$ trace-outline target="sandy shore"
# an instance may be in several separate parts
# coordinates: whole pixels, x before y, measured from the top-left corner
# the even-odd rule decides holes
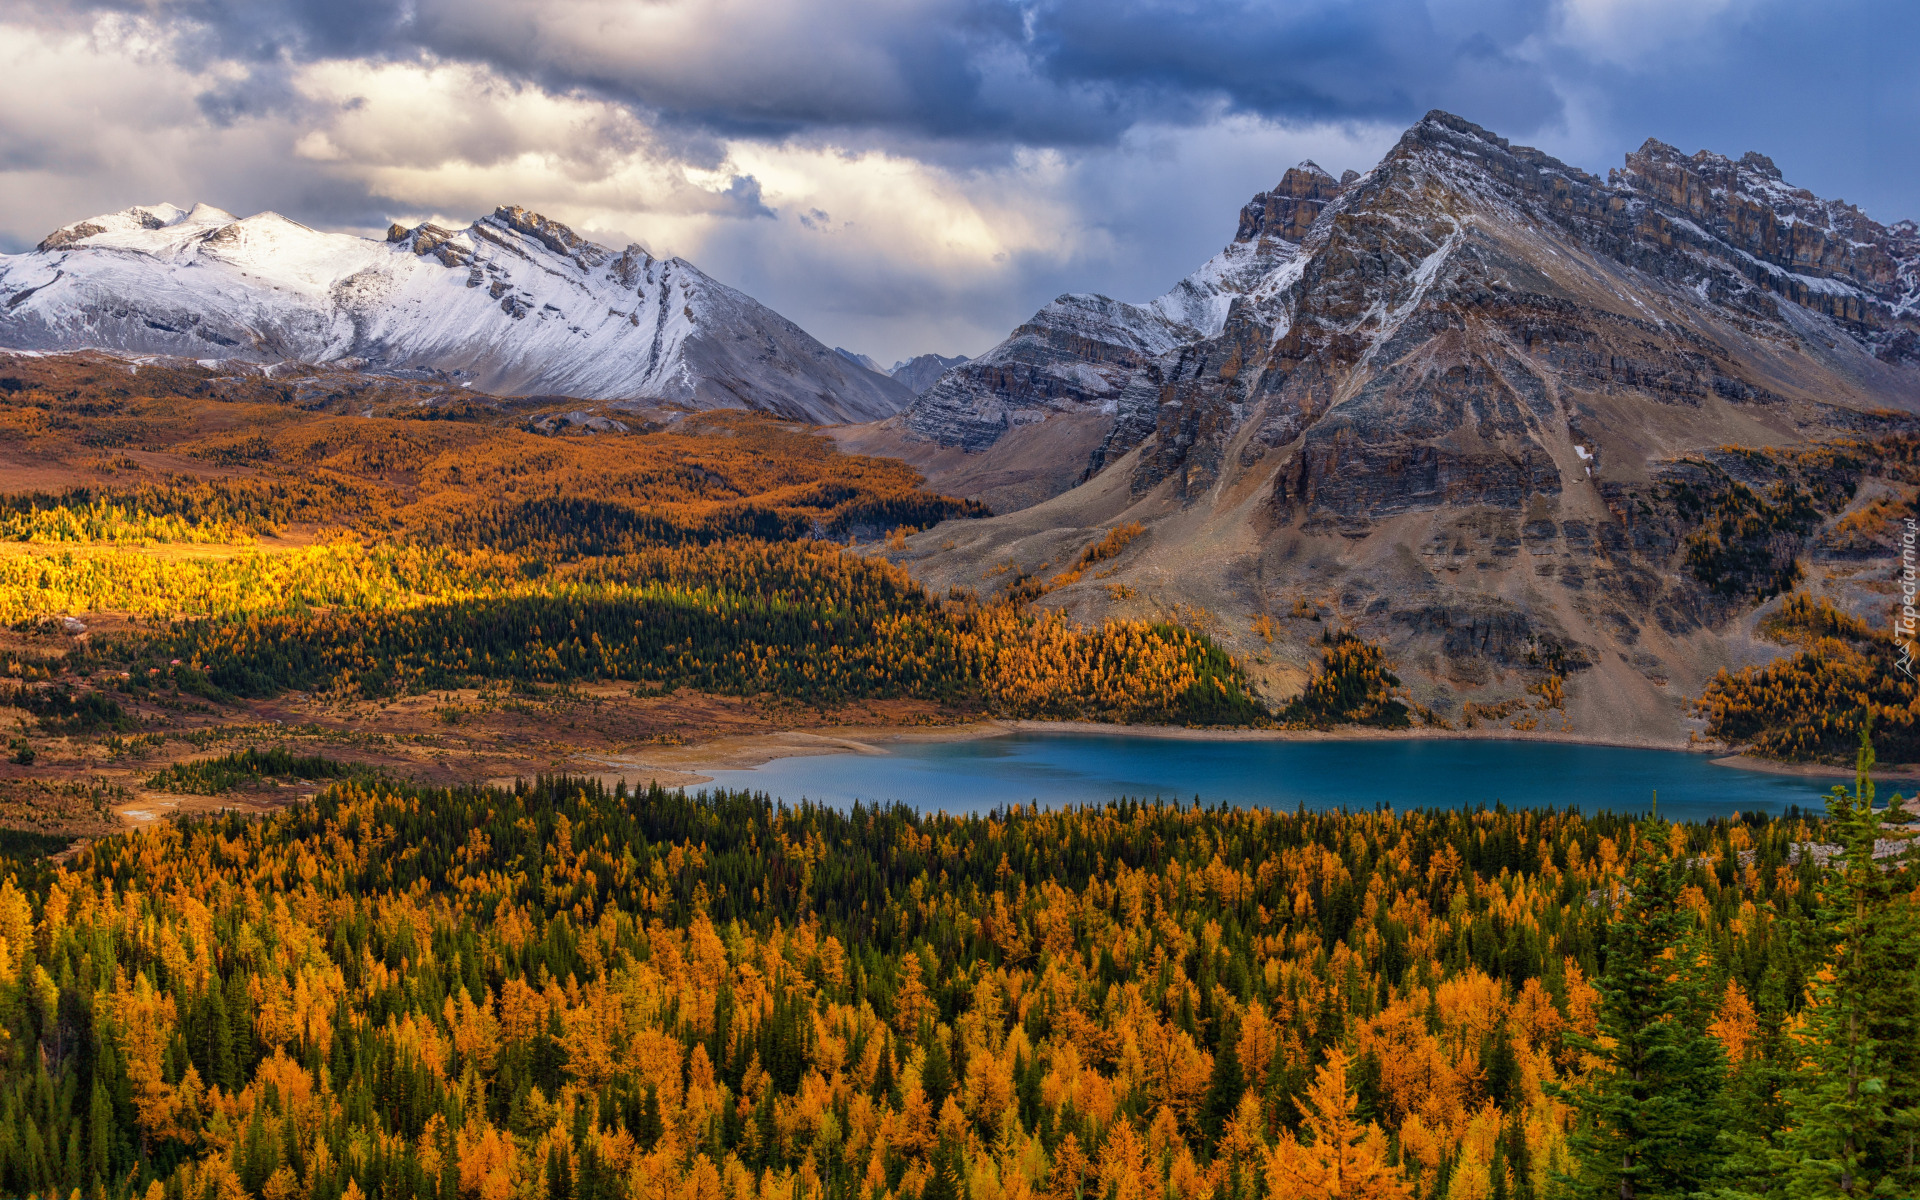
[[[840,726],[725,737],[697,744],[661,748],[634,755],[587,755],[574,758],[573,770],[602,779],[609,786],[621,781],[638,788],[657,781],[663,787],[695,787],[712,782],[714,771],[752,769],[779,758],[842,753],[881,755],[902,744],[972,740],[1026,733],[1163,738],[1173,740],[1235,742],[1258,741],[1367,741],[1417,739],[1545,742],[1710,754],[1714,765],[1812,777],[1850,778],[1850,770],[1820,765],[1780,763],[1729,753],[1724,745],[1691,743],[1681,738],[1663,739],[1558,733],[1538,736],[1500,728],[1466,730],[1345,728],[1336,730],[1212,729],[1157,725],[1120,725],[1078,721],[990,720],[943,727],[882,727]],[[1874,773],[1888,779],[1920,779],[1920,769],[1906,768]]]
[[[1852,768],[1825,764],[1787,763],[1740,754],[1735,754],[1712,759],[1714,765],[1785,775],[1842,780],[1852,780],[1855,773]],[[1870,772],[1875,780],[1920,780],[1920,766],[1879,767]]]
[[[884,755],[888,745],[973,740],[1017,732],[1014,723],[993,721],[934,727],[837,726],[725,737],[701,743],[648,750],[644,755],[583,755],[573,760],[577,772],[597,777],[609,786],[623,781],[631,788],[657,782],[663,787],[690,787],[711,783],[713,771],[750,769],[779,758],[844,753]]]

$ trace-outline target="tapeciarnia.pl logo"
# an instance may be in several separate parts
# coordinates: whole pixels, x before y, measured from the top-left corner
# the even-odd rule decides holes
[[[1920,613],[1916,613],[1916,593],[1920,588],[1920,554],[1915,543],[1920,540],[1920,521],[1908,516],[1903,523],[1900,582],[1902,604],[1894,623],[1894,640],[1897,651],[1896,666],[1910,677],[1914,678],[1915,639],[1920,630]]]

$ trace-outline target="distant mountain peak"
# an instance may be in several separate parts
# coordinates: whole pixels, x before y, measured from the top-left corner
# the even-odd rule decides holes
[[[933,353],[925,353],[896,363],[888,373],[893,378],[907,387],[917,395],[933,385],[947,370],[971,361],[967,356],[961,355],[948,357]]]
[[[921,393],[904,419],[911,435],[977,452],[1058,412],[1109,430],[1086,468],[1093,473],[1149,438],[1160,462],[1142,475],[1145,487],[1175,468],[1194,481],[1218,478],[1225,441],[1247,422],[1257,427],[1237,453],[1250,462],[1354,404],[1417,344],[1446,345],[1446,356],[1465,353],[1442,333],[1543,289],[1543,312],[1560,303],[1593,313],[1595,345],[1613,337],[1611,321],[1643,322],[1661,350],[1631,350],[1674,365],[1633,385],[1666,397],[1668,389],[1748,399],[1795,393],[1872,409],[1892,401],[1885,388],[1920,398],[1914,374],[1880,375],[1864,363],[1920,364],[1920,227],[1881,226],[1853,207],[1789,185],[1766,155],[1685,154],[1652,138],[1605,180],[1437,109],[1409,128],[1372,171],[1334,177],[1308,159],[1242,207],[1233,243],[1157,300],[1139,306],[1101,296],[1062,296],[1012,332],[1008,339]],[[1800,358],[1741,367],[1756,344],[1733,342],[1698,363],[1673,339],[1720,344],[1732,328],[1772,346],[1799,345]],[[1195,470],[1196,434],[1158,426],[1164,420],[1203,421],[1209,462]],[[1566,374],[1594,351],[1562,349],[1558,358],[1523,370]],[[1543,345],[1544,333],[1502,331],[1519,346]],[[1831,358],[1844,347],[1863,362],[1842,366]],[[1581,378],[1580,388],[1624,385]],[[1460,311],[1434,308],[1446,296]]]
[[[1337,198],[1359,175],[1349,171],[1345,178],[1338,180],[1312,160],[1305,160],[1286,171],[1279,183],[1270,191],[1258,193],[1241,211],[1235,242],[1251,242],[1266,236],[1298,243],[1329,203]]]
[[[1315,164],[1301,162],[1241,210],[1234,241],[1163,295],[1145,304],[1074,294],[1049,303],[973,362],[946,372],[887,431],[924,465],[932,487],[982,499],[1002,514],[915,552],[914,570],[934,586],[1012,591],[1007,566],[1060,561],[1059,551],[1138,521],[1146,546],[1090,579],[1064,583],[1043,602],[1082,621],[1206,606],[1231,644],[1232,632],[1326,601],[1364,636],[1384,642],[1419,704],[1476,722],[1493,699],[1530,706],[1516,731],[1560,719],[1528,696],[1542,651],[1562,646],[1567,710],[1671,737],[1689,711],[1684,701],[1725,663],[1751,654],[1749,611],[1693,565],[1686,519],[1671,505],[1715,477],[1759,494],[1778,479],[1723,449],[1870,437],[1911,427],[1920,409],[1920,224],[1885,225],[1787,182],[1760,153],[1686,155],[1655,140],[1605,180],[1441,111],[1409,129],[1367,173],[1333,179]],[[1810,587],[1884,606],[1885,556],[1869,568],[1808,540],[1788,549]],[[1240,633],[1255,662],[1285,663],[1275,685],[1297,688],[1312,651]]]
[[[851,362],[869,371],[882,376],[891,374],[875,360],[868,355],[857,353],[841,347],[835,347],[834,352]]]

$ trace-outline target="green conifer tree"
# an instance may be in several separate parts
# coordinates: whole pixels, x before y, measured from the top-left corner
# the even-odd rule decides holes
[[[1876,861],[1875,848],[1888,839],[1887,818],[1898,803],[1876,809],[1870,722],[1863,721],[1853,790],[1836,785],[1827,799],[1828,813],[1843,852],[1823,891],[1819,919],[1832,949],[1826,970],[1815,981],[1798,1070],[1782,1092],[1789,1120],[1771,1160],[1787,1197],[1911,1196],[1920,1184],[1916,1163],[1916,1130],[1920,1123],[1920,991],[1920,950],[1909,882],[1896,881],[1893,861]]]
[[[1603,1062],[1572,1095],[1581,1123],[1571,1142],[1580,1169],[1571,1183],[1575,1194],[1595,1200],[1677,1200],[1701,1192],[1714,1172],[1726,1059],[1720,1045],[1704,1031],[1709,1009],[1695,959],[1693,915],[1679,904],[1683,863],[1675,862],[1667,847],[1669,823],[1656,818],[1642,826],[1619,910],[1607,935],[1605,969],[1596,983],[1602,995],[1598,1039],[1576,1039]]]

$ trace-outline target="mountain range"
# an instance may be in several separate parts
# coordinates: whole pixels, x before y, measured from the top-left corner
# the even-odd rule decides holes
[[[457,231],[429,223],[391,227],[384,242],[315,230],[271,212],[242,219],[202,203],[189,210],[164,204],[133,208],[64,226],[28,253],[0,257],[0,346],[40,350],[98,349],[124,353],[337,365],[384,373],[420,373],[500,395],[566,395],[591,400],[664,402],[697,408],[752,408],[818,423],[871,420],[899,412],[913,397],[905,386],[824,346],[786,318],[678,258],[658,259],[636,244],[618,252],[582,238],[566,226],[519,207],[503,207]]]
[[[905,559],[931,584],[992,589],[1057,571],[1106,528],[1138,521],[1145,532],[1097,578],[1071,576],[1044,599],[1081,617],[1202,613],[1238,651],[1266,662],[1268,690],[1283,694],[1304,679],[1316,633],[1334,621],[1387,643],[1416,699],[1443,714],[1517,693],[1543,652],[1572,665],[1569,710],[1588,726],[1668,737],[1714,669],[1779,654],[1753,637],[1754,615],[1686,566],[1681,491],[1741,481],[1761,495],[1779,482],[1734,452],[1905,429],[1920,401],[1920,232],[1910,220],[1889,226],[1787,183],[1765,155],[1685,154],[1651,139],[1603,179],[1437,111],[1415,124],[1371,171],[1339,176],[1304,162],[1240,209],[1227,247],[1164,295],[1143,305],[1085,293],[1058,297],[984,355],[947,371],[900,416],[839,434],[847,446],[917,462],[935,487],[984,500],[1003,515],[912,538]],[[1860,612],[1886,602],[1887,581],[1854,561],[1821,576]]]
[[[1572,727],[1669,739],[1713,671],[1779,655],[1758,633],[1765,603],[1798,580],[1861,613],[1878,613],[1893,596],[1887,514],[1915,508],[1912,488],[1842,453],[1804,471],[1775,451],[1920,431],[1920,230],[1792,186],[1765,155],[1686,154],[1651,139],[1603,179],[1436,110],[1363,174],[1300,163],[1221,222],[1232,234],[1221,252],[1151,302],[1063,294],[977,359],[923,355],[893,366],[818,342],[785,318],[680,259],[599,246],[539,214],[505,206],[461,229],[393,225],[384,242],[316,231],[270,212],[243,219],[209,207],[138,207],[62,227],[30,253],[0,257],[0,346],[342,367],[500,394],[698,408],[754,408],[826,426],[846,449],[907,459],[939,490],[983,501],[1000,515],[922,531],[893,553],[931,586],[1023,595],[1086,620],[1125,616],[1202,624],[1245,660],[1272,699],[1299,688],[1325,631],[1342,626],[1386,645],[1415,702],[1444,717],[1520,703],[1550,662]],[[1140,530],[1096,572],[1071,567],[1087,546],[1136,523]],[[618,432],[624,423],[584,407],[548,422]]]

